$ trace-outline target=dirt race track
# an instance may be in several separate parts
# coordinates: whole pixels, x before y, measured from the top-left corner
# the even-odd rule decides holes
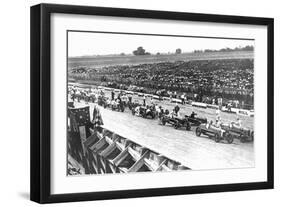
[[[228,144],[224,141],[217,143],[213,140],[203,135],[200,137],[195,136],[195,128],[193,127],[191,131],[186,131],[184,128],[175,130],[172,126],[168,125],[164,126],[159,124],[157,119],[146,119],[132,115],[129,109],[127,107],[124,113],[115,111],[98,106],[100,110],[104,123],[104,127],[143,146],[179,162],[188,167],[194,170],[211,169],[240,168],[245,168],[254,167],[254,142],[242,143],[236,138],[232,144]],[[193,109],[196,112],[200,115],[209,119],[214,119],[215,115],[215,109],[201,109],[195,108],[189,105],[185,105],[180,107],[183,114],[190,114]],[[235,120],[238,115],[223,113],[221,115],[223,121],[227,122]],[[241,117],[246,127],[253,128],[253,117]],[[91,115],[95,104],[91,103],[87,104],[83,102],[79,103],[75,101],[75,107],[80,107],[90,105]],[[161,102],[166,108],[171,109],[175,104]]]

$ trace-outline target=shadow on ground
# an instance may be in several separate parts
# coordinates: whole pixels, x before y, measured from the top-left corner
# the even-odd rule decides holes
[[[18,194],[21,198],[29,200],[30,198],[30,194],[27,192],[18,192]]]

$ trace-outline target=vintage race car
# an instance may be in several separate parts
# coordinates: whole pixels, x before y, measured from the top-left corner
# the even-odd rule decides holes
[[[237,127],[234,125],[222,125],[222,129],[226,130],[233,138],[236,138],[240,140],[240,142],[244,143],[245,142],[252,142],[254,139],[254,131],[249,130],[249,129]]]
[[[120,103],[116,104],[110,104],[109,107],[114,111],[124,112],[125,108],[124,108],[123,104],[118,104]]]
[[[187,116],[189,115],[185,115],[185,116],[191,124],[193,126],[198,126],[202,124],[207,123],[207,119],[206,118],[198,117],[197,118],[196,114],[190,114],[192,115]]]
[[[225,130],[218,128],[214,126],[211,126],[207,127],[207,124],[202,124],[196,128],[196,136],[200,137],[202,133],[210,138],[212,138],[216,141],[214,142],[220,142],[221,140],[225,140],[230,144],[232,143],[234,139],[232,135],[230,134]]]
[[[141,106],[142,105],[137,102],[131,102],[130,104],[130,102],[127,104],[129,109],[132,110],[136,108],[137,106]]]
[[[177,116],[172,117],[168,115],[164,115],[162,116],[161,116],[159,120],[162,125],[166,125],[166,123],[170,124],[176,129],[178,129],[182,127],[185,127],[186,130],[190,130],[191,128],[191,124],[186,117],[182,118],[176,117]]]
[[[101,96],[101,97],[98,98],[98,105],[103,106],[105,108],[109,108],[113,110],[113,111],[117,111],[124,112],[125,108],[123,104],[117,103],[116,102],[114,103],[110,101],[106,98]]]
[[[135,115],[145,118],[150,118],[154,119],[156,116],[156,111],[152,109],[147,109],[146,107],[142,106],[138,106],[134,108],[132,108],[132,114]]]

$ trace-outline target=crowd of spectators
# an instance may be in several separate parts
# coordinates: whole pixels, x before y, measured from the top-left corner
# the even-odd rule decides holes
[[[232,100],[237,100],[245,105],[253,106],[254,94],[254,64],[253,59],[221,59],[219,60],[197,60],[187,61],[163,62],[150,64],[124,65],[109,66],[100,68],[84,68],[82,67],[72,68],[69,73],[69,77],[78,80],[88,80],[97,82],[105,86],[136,91],[140,92],[156,94],[164,96],[179,98],[184,94],[189,99],[196,99],[196,101],[209,102],[215,98],[222,98],[227,101]]]

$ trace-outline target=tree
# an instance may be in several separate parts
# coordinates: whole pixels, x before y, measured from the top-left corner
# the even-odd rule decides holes
[[[146,50],[142,48],[144,47],[138,47],[137,50],[135,50],[134,49],[133,54],[137,56],[140,55],[150,55],[150,53],[145,51]]]
[[[179,48],[177,49],[176,49],[175,53],[177,54],[181,54],[182,52],[183,51]]]
[[[253,51],[254,49],[254,47],[249,45],[248,45],[243,48],[241,49],[244,51]]]

